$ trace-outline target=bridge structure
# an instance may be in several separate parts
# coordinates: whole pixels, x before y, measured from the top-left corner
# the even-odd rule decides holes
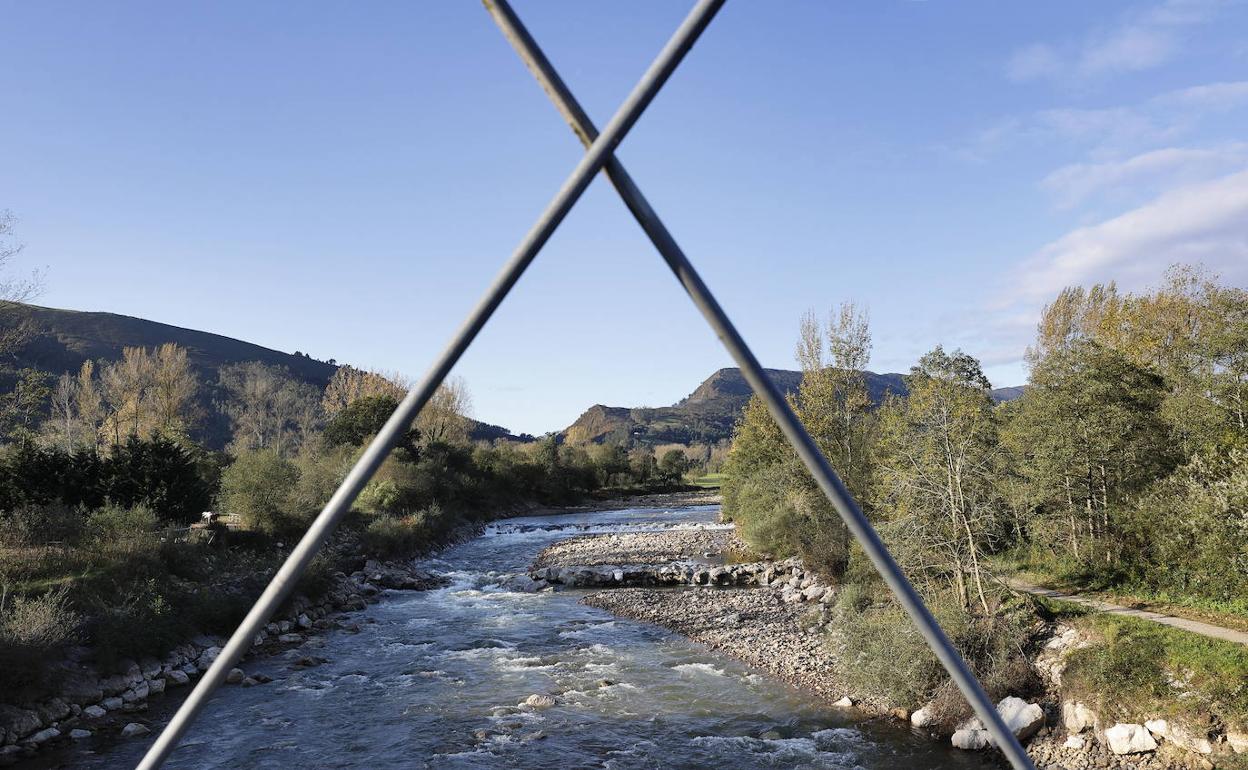
[[[581,159],[431,367],[404,398],[315,519],[206,672],[140,761],[139,770],[155,770],[163,765],[226,676],[297,583],[372,476],[599,172],[604,172],[653,245],[739,367],[817,483],[990,734],[992,742],[1015,770],[1035,770],[1034,765],[976,678],[899,567],[860,508],[677,243],[614,152],[724,4],[725,0],[699,0],[603,129],[598,130],[506,0],[483,0],[488,12],[587,150]]]

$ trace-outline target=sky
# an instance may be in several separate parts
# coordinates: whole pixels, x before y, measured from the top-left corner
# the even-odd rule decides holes
[[[1063,287],[1116,279],[1128,291],[1156,285],[1171,262],[1199,262],[1235,286],[1248,282],[1248,3],[1213,0],[1000,3],[993,0],[729,1],[618,150],[621,159],[766,366],[792,368],[799,318],[851,299],[870,310],[874,371],[905,371],[938,342],[978,356],[996,387],[1025,382],[1023,355],[1043,306]],[[422,374],[579,160],[580,146],[478,2],[94,3],[0,1],[0,209],[12,212],[23,251],[15,271],[43,270],[42,305],[138,316],[369,368]],[[605,180],[598,177],[454,371],[471,389],[476,418],[537,434],[563,428],[592,404],[660,406],[676,402],[719,367],[733,365]],[[690,8],[684,1],[513,0],[516,10],[598,125],[603,126]]]

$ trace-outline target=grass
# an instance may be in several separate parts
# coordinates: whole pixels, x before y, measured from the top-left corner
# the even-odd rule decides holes
[[[1248,721],[1248,647],[1213,639],[1139,619],[1098,613],[1068,614],[1071,623],[1097,641],[1072,653],[1062,680],[1064,690],[1115,718],[1132,721],[1158,717],[1188,719],[1200,725],[1209,721],[1241,725]]]
[[[1031,558],[1026,554],[1013,552],[996,556],[992,565],[999,574],[1011,576],[1042,587],[1074,593],[1133,608],[1154,611],[1248,632],[1248,596],[1226,600],[1190,595],[1179,596],[1145,586],[1118,582],[1102,574],[1092,574],[1083,566],[1075,563],[1065,564]]]
[[[720,473],[709,473],[697,478],[691,479],[690,483],[696,486],[706,489],[720,489],[726,474]]]

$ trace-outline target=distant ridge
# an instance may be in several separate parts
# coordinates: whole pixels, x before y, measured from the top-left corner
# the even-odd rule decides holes
[[[0,387],[11,387],[13,369],[32,368],[57,376],[65,372],[77,372],[86,360],[111,361],[121,359],[125,347],[153,348],[169,342],[187,349],[188,359],[205,384],[200,395],[204,418],[197,437],[211,448],[221,449],[229,437],[229,424],[214,406],[215,385],[220,368],[231,364],[253,361],[286,368],[296,378],[323,390],[338,368],[336,361],[322,361],[303,354],[287,353],[226,336],[109,312],[77,311],[30,305],[14,305],[6,310],[6,321],[30,323],[33,337],[4,362],[8,371],[0,375]],[[473,438],[532,441],[532,436],[514,436],[505,428],[474,421]]]
[[[724,368],[713,373],[688,396],[672,406],[655,408],[633,408],[593,405],[562,433],[569,444],[579,444],[630,441],[651,445],[670,443],[716,442],[731,437],[734,424],[753,392],[738,368]],[[904,396],[908,392],[903,375],[898,373],[879,374],[867,371],[865,375],[870,396],[878,406],[889,393]],[[797,392],[803,373],[790,370],[766,369],[768,376],[785,394]],[[998,402],[1011,400],[1023,394],[1022,386],[993,389],[992,396]]]

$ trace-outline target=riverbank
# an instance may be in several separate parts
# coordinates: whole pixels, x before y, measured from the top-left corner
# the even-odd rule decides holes
[[[644,538],[659,538],[668,533],[639,533],[627,542],[606,535],[577,538],[571,546],[554,545],[538,557],[538,565],[554,560],[562,568],[555,577],[573,576],[572,585],[611,587],[585,596],[583,603],[625,617],[667,628],[836,705],[904,721],[942,741],[972,749],[984,747],[986,735],[975,720],[956,725],[956,730],[937,724],[934,703],[912,713],[896,705],[857,698],[838,674],[844,662],[837,657],[830,607],[837,592],[789,565],[736,565],[732,571],[691,568],[688,563],[642,566],[630,561],[634,554],[664,553],[671,544],[646,548]],[[1093,621],[1077,619],[1037,622],[1031,660],[1043,687],[1033,703],[1008,697],[1000,705],[1027,716],[1019,732],[1030,740],[1027,750],[1039,768],[1057,770],[1092,768],[1130,769],[1243,767],[1248,744],[1236,725],[1215,721],[1193,722],[1186,709],[1169,709],[1141,698],[1130,708],[1106,706],[1114,698],[1100,698],[1076,682],[1087,679],[1086,670],[1100,665],[1102,638]],[[719,573],[716,579],[681,580],[674,584],[699,586],[683,590],[649,586],[675,571],[687,577]],[[617,565],[613,572],[579,568],[568,561],[572,554],[596,565]],[[1187,694],[1176,693],[1176,702],[1201,696],[1195,683],[1187,682]],[[1139,666],[1161,664],[1140,659]],[[549,567],[533,574],[552,575]],[[718,543],[728,542],[728,536],[720,533]],[[1131,676],[1129,663],[1121,676]]]

